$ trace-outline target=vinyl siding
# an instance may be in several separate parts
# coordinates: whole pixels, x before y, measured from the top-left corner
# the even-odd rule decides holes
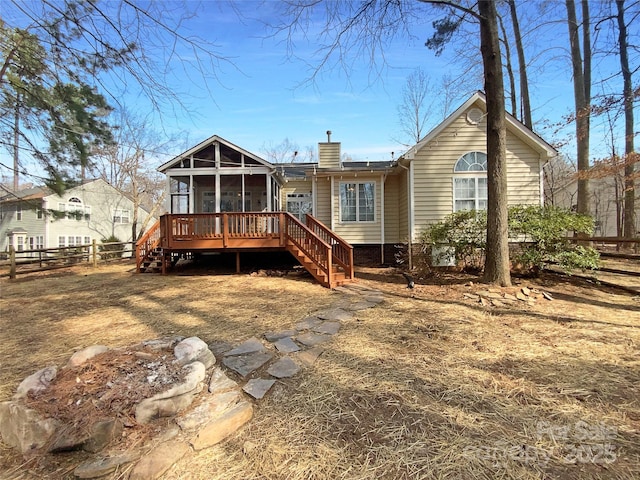
[[[90,220],[83,219],[79,220],[66,218],[57,220],[49,219],[49,232],[48,239],[50,247],[58,247],[58,237],[71,235],[85,237],[89,237],[98,241],[113,235],[121,241],[131,241],[132,234],[131,230],[133,218],[133,202],[102,180],[97,180],[69,190],[61,197],[57,195],[51,195],[45,198],[50,209],[58,209],[58,203],[68,203],[68,198],[77,197],[82,201],[82,205],[91,206],[91,215]],[[129,223],[123,223],[113,224],[114,209],[121,209],[130,211]],[[138,230],[148,215],[144,210],[138,209]]]
[[[417,235],[425,226],[437,222],[453,211],[453,169],[457,160],[466,153],[473,151],[486,152],[486,117],[477,125],[471,125],[465,120],[465,115],[461,115],[435,139],[421,149],[414,158],[415,231]],[[539,155],[513,134],[507,130],[507,168],[509,204],[540,204]]]
[[[312,185],[311,180],[288,180],[281,188],[281,204],[285,206],[286,202],[287,194],[294,193],[312,193]]]
[[[400,220],[402,213],[402,205],[400,201],[400,178],[405,175],[402,174],[398,175],[391,175],[387,177],[384,185],[385,227],[385,234],[384,243],[396,243],[400,241],[400,235],[399,231],[400,225]],[[404,217],[406,218],[406,211]]]
[[[334,142],[328,143],[324,142],[318,144],[319,154],[319,162],[318,164],[319,168],[336,168],[340,167],[341,146],[341,142]]]
[[[317,218],[328,227],[331,228],[331,194],[330,187],[331,183],[329,177],[316,177],[318,178],[313,180],[316,181],[316,218]]]
[[[409,192],[408,187],[408,171],[402,170],[398,177],[398,224],[399,222],[398,229],[399,241],[403,242],[408,240],[409,223],[408,220],[408,196]]]
[[[334,231],[348,242],[354,244],[377,244],[382,243],[381,232],[381,194],[380,175],[358,175],[357,177],[351,176],[337,176],[334,181],[334,189],[332,199],[334,207]],[[340,222],[340,184],[345,182],[354,183],[375,182],[375,207],[374,222]]]
[[[2,206],[2,219],[0,222],[0,251],[8,251],[9,245],[9,239],[7,233],[13,230],[20,229],[26,231],[26,241],[24,249],[29,249],[29,237],[45,236],[44,220],[37,218],[37,213],[36,208],[42,205],[41,200],[37,199],[23,201],[21,204],[22,220],[17,220],[16,216],[18,203],[10,203]]]

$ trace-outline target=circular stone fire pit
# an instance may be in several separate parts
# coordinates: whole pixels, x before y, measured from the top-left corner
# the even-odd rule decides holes
[[[78,478],[95,478],[123,468],[131,469],[130,479],[157,478],[191,449],[199,450],[219,443],[252,418],[252,404],[245,400],[239,386],[215,366],[216,360],[206,343],[196,337],[186,338],[172,337],[147,341],[125,348],[111,349],[105,346],[95,345],[75,353],[65,367],[48,366],[23,380],[11,401],[0,403],[0,434],[5,443],[17,449],[26,456],[52,454],[74,450],[88,451],[88,459],[75,469]]]

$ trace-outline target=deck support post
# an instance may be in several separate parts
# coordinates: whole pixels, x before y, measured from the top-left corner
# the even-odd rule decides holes
[[[241,266],[240,257],[240,253],[238,250],[236,253],[236,273],[239,274],[241,273]]]
[[[280,246],[285,246],[286,244],[287,230],[286,218],[284,213],[279,213],[279,230],[280,242]]]

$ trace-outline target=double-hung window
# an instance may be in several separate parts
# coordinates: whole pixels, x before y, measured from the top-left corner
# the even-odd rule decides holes
[[[454,168],[453,187],[454,211],[469,210],[485,210],[487,205],[487,179],[486,154],[479,152],[469,152],[461,157],[456,163]]]
[[[128,224],[130,221],[130,211],[125,209],[114,209],[113,223],[118,224]]]
[[[355,183],[340,183],[340,222],[375,222],[375,182],[363,182]]]

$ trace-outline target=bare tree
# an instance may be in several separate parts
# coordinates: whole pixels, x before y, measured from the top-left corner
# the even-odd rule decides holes
[[[153,215],[148,215],[143,224],[139,225],[138,211],[141,206],[152,212],[157,212],[161,206],[164,198],[164,181],[161,175],[151,167],[149,159],[154,158],[157,152],[163,150],[168,141],[160,143],[159,136],[149,128],[144,120],[125,110],[119,110],[115,121],[119,127],[115,129],[116,135],[113,144],[93,152],[93,171],[116,188],[130,197],[134,206],[132,214],[132,237],[134,241],[141,236]]]
[[[448,16],[438,21],[439,45],[440,51],[466,18],[471,18],[480,25],[480,42],[485,78],[485,89],[487,101],[487,162],[488,194],[487,211],[488,217],[487,246],[484,281],[507,286],[511,284],[508,246],[507,213],[506,128],[503,79],[496,6],[494,1],[482,0],[474,7],[467,7],[455,1],[421,0],[417,2],[400,2],[392,0],[326,3],[291,0],[284,3],[284,22],[276,30],[281,34],[286,34],[291,49],[295,48],[295,35],[301,31],[308,36],[311,25],[318,26],[314,14],[316,8],[323,8],[324,25],[320,26],[320,39],[323,45],[320,50],[320,58],[311,77],[315,77],[320,70],[330,65],[335,58],[344,70],[349,73],[348,53],[356,52],[369,57],[374,65],[379,57],[383,62],[385,42],[402,32],[410,34],[411,22],[416,15],[434,15],[425,8],[429,4],[447,8]]]
[[[417,68],[408,76],[402,92],[402,103],[398,107],[398,114],[402,136],[410,141],[408,142],[400,142],[406,146],[410,146],[419,142],[426,132],[426,128],[429,124],[429,120],[432,114],[436,96],[430,78],[421,68]]]
[[[575,181],[575,175],[576,171],[575,164],[571,163],[565,156],[558,155],[545,164],[543,169],[544,187],[544,204],[546,205],[570,208],[575,204],[575,191],[571,186]]]
[[[577,168],[579,173],[586,172],[590,167],[589,150],[590,133],[591,67],[590,26],[589,8],[587,0],[582,0],[582,21],[580,25],[577,20],[576,9],[574,0],[566,0],[567,18],[571,51],[571,60],[573,75],[575,107],[576,138],[577,146]],[[589,198],[589,181],[587,175],[579,175],[578,180],[577,209],[578,213],[590,214]],[[583,47],[580,47],[580,35],[582,31]]]
[[[513,25],[514,41],[517,53],[519,66],[520,93],[522,109],[522,113],[519,117],[528,128],[533,129],[533,125],[529,92],[528,69],[525,57],[524,50],[515,0],[508,0],[510,11],[511,20]]]
[[[627,27],[625,21],[625,11],[624,0],[616,0],[617,13],[616,17],[619,34],[618,38],[620,62],[623,79],[623,88],[625,127],[625,156],[624,179],[624,228],[623,235],[627,238],[631,238],[636,234],[635,215],[635,163],[631,160],[635,151],[634,142],[634,111],[633,107],[634,97],[632,83],[632,75],[629,63],[628,48],[628,40]]]
[[[199,38],[184,34],[183,25],[194,13],[193,4],[186,2],[105,2],[74,0],[41,0],[37,2],[8,0],[3,3],[3,20],[0,24],[0,131],[3,146],[10,151],[22,153],[17,162],[22,170],[25,162],[36,160],[52,178],[52,187],[61,186],[66,182],[78,180],[78,172],[89,166],[88,153],[95,144],[104,145],[111,139],[103,119],[113,105],[121,106],[122,98],[133,92],[146,99],[156,112],[185,108],[184,98],[189,92],[175,90],[176,77],[200,76],[207,84],[218,80],[217,73],[222,63],[234,65],[217,52],[218,47]],[[17,128],[13,114],[20,98],[20,121]],[[20,146],[12,137],[16,130],[19,134]]]
[[[274,163],[292,163],[311,162],[314,158],[314,149],[310,146],[301,149],[297,143],[286,138],[278,144],[273,144],[273,142],[263,144],[261,151],[269,162]]]

